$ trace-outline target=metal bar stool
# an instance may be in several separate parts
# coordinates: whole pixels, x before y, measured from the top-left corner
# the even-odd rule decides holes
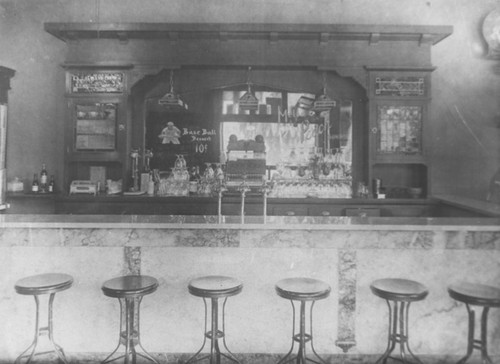
[[[102,285],[102,290],[105,295],[109,297],[118,298],[120,303],[120,332],[118,346],[102,362],[102,364],[109,363],[124,357],[124,364],[135,363],[138,355],[153,362],[159,364],[143,347],[140,341],[140,306],[143,296],[155,292],[159,284],[155,278],[143,275],[131,275],[114,278],[107,281]],[[111,360],[111,358],[118,350],[121,345],[125,346],[125,353]],[[136,351],[136,345],[142,349],[142,353]]]
[[[36,313],[35,334],[34,339],[31,345],[16,358],[15,363],[21,363],[22,359],[28,357],[26,364],[31,362],[35,355],[40,355],[54,352],[63,363],[68,364],[67,360],[62,347],[55,343],[53,335],[53,303],[56,293],[70,288],[73,282],[73,278],[70,275],[58,273],[47,273],[26,277],[16,282],[15,289],[18,294],[34,296],[36,307]],[[50,295],[48,301],[48,321],[46,327],[40,327],[40,302],[39,295]],[[37,353],[36,350],[39,343],[39,337],[43,335],[47,335],[53,350]]]
[[[493,363],[487,352],[487,318],[490,307],[500,307],[500,288],[479,284],[474,284],[465,282],[449,285],[448,290],[450,297],[460,302],[465,303],[468,314],[468,339],[467,354],[456,364],[465,364],[472,354],[474,348],[480,350],[482,363]],[[475,339],[475,312],[473,306],[483,306],[481,318],[481,328],[480,339]]]
[[[420,283],[412,280],[387,278],[374,281],[370,287],[372,292],[377,296],[386,300],[389,310],[389,328],[387,349],[381,357],[375,363],[386,363],[388,358],[400,361],[404,363],[412,363],[407,358],[406,350],[416,363],[422,364],[422,362],[411,350],[409,346],[408,321],[410,303],[422,300],[429,294],[427,288]],[[395,358],[390,356],[395,348],[397,343],[399,343],[400,349],[400,358]],[[391,301],[393,305],[391,308]]]
[[[275,286],[276,291],[279,296],[290,300],[293,312],[292,337],[292,344],[289,352],[277,363],[280,364],[294,361],[298,364],[304,364],[308,361],[315,363],[327,363],[317,353],[313,344],[313,322],[312,318],[313,308],[316,301],[328,297],[331,290],[330,286],[325,282],[315,279],[299,277],[297,278],[289,278],[281,280]],[[300,301],[300,315],[299,332],[296,334],[295,321],[295,306],[294,301]],[[310,330],[306,334],[306,302],[311,300],[309,316]],[[314,360],[306,357],[306,343],[310,342],[312,352],[319,361]],[[292,356],[295,342],[299,344],[297,356]]]
[[[219,276],[206,276],[192,279],[188,285],[188,290],[192,295],[203,298],[205,310],[204,338],[201,348],[184,363],[191,363],[205,359],[210,359],[210,364],[220,364],[222,356],[236,363],[240,363],[227,347],[225,336],[225,306],[228,297],[239,294],[243,288],[243,283],[233,277]],[[208,312],[206,298],[211,299],[211,329],[207,331]],[[198,357],[205,346],[207,337],[211,342],[210,353],[204,356]],[[222,323],[222,330],[219,330],[219,298],[224,298],[221,315]],[[227,353],[221,353],[219,343],[222,338],[222,343]]]

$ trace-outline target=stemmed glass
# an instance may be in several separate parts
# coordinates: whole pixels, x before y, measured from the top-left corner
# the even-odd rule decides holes
[[[215,173],[212,167],[212,163],[210,162],[205,162],[206,167],[204,173],[204,175],[207,180],[212,179],[215,177]]]
[[[177,169],[181,169],[186,168],[186,161],[183,155],[181,154],[176,154],[177,158],[174,164],[175,168]]]
[[[215,177],[219,186],[222,186],[224,182],[224,174],[221,163],[216,163]]]

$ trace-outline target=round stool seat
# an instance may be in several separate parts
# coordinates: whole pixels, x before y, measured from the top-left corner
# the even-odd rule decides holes
[[[34,275],[18,280],[15,285],[15,289],[17,293],[25,295],[32,295],[49,294],[65,290],[71,287],[73,281],[73,277],[67,274],[59,273],[46,273],[44,274]]]
[[[235,278],[224,276],[218,276],[214,275],[212,276],[204,276],[191,280],[188,285],[188,289],[191,294],[195,296],[209,298],[214,298],[234,296],[242,291],[243,283]]]
[[[379,297],[388,300],[410,302],[422,300],[428,295],[428,290],[425,286],[418,282],[411,280],[395,278],[387,278],[374,281],[370,287],[373,293]]]
[[[500,288],[486,285],[466,282],[460,282],[449,286],[448,289],[449,295],[454,299],[461,302],[473,305],[496,307],[500,307]]]
[[[299,300],[303,301],[312,300],[317,300],[325,298],[329,296],[331,289],[327,283],[316,279],[300,277],[295,278],[287,278],[277,282],[275,288],[278,295],[284,298],[292,300]]]
[[[103,283],[102,288],[103,293],[107,296],[117,298],[135,297],[149,294],[155,292],[159,284],[157,280],[153,277],[144,275],[131,275],[129,276],[123,276],[111,279]]]

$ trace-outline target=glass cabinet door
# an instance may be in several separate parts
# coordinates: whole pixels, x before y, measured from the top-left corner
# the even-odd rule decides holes
[[[75,124],[74,146],[76,151],[92,151],[96,150],[107,151],[111,151],[116,149],[117,131],[117,103],[77,103],[75,106],[76,123]]]
[[[424,124],[426,119],[427,107],[425,102],[418,101],[382,100],[378,100],[373,103],[371,110],[372,116],[370,137],[371,151],[372,155],[371,159],[376,162],[389,163],[403,163],[407,162],[412,163],[420,163],[424,161],[425,156],[424,133]]]
[[[377,123],[376,154],[382,154],[405,155],[413,155],[422,154],[422,131],[423,109],[422,105],[401,105],[379,104],[376,111]]]

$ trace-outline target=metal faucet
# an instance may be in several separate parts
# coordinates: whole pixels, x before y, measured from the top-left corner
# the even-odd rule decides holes
[[[222,199],[223,193],[227,191],[227,189],[223,184],[219,184],[218,187],[218,223],[221,224],[222,222]]]
[[[244,216],[245,200],[246,194],[249,190],[250,192],[250,188],[246,181],[246,176],[243,176],[243,181],[240,185],[238,189],[241,193],[241,223],[244,224]]]
[[[263,223],[266,224],[267,216],[267,197],[270,190],[270,188],[269,184],[265,181],[263,181],[263,186],[262,184],[261,190],[263,194]]]
[[[132,175],[133,185],[130,189],[130,190],[135,192],[139,190],[139,170],[138,166],[139,154],[139,149],[132,149],[130,153],[130,156],[132,160]]]

